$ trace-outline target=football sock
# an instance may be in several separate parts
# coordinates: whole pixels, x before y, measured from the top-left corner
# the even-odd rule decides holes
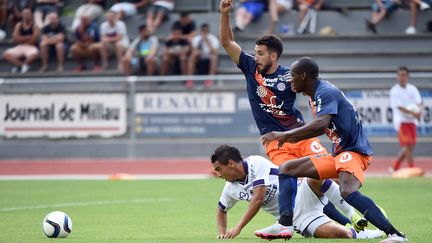
[[[324,206],[323,212],[330,218],[338,223],[342,225],[351,224],[350,220],[339,212],[331,202],[328,202],[328,204]]]
[[[321,190],[333,205],[337,207],[341,212],[349,218],[351,218],[355,213],[355,211],[353,207],[352,207],[341,197],[340,192],[339,185],[332,180],[330,179],[325,179],[321,187]],[[341,224],[344,225],[346,224]]]
[[[395,161],[393,165],[393,169],[396,171],[400,168],[401,162],[399,161]]]
[[[280,215],[279,223],[285,226],[292,226],[293,215],[293,211],[295,204],[295,199],[297,192],[297,177],[291,176],[281,173],[279,175],[279,195],[278,199]]]
[[[387,235],[392,234],[396,234],[400,236],[404,237],[400,232],[396,230],[383,214],[381,211],[371,199],[366,196],[361,194],[359,191],[355,191],[346,197],[345,200],[351,205],[364,215],[365,218],[379,229],[385,232]]]

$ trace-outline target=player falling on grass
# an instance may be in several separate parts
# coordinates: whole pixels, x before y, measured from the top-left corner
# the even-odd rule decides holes
[[[220,4],[220,10],[221,14],[220,23],[220,40],[222,45],[232,60],[241,69],[245,76],[247,84],[247,90],[252,111],[254,118],[261,135],[273,131],[285,131],[297,128],[304,125],[303,117],[299,111],[293,107],[297,94],[291,91],[289,80],[289,68],[278,64],[278,61],[283,51],[282,41],[277,37],[273,35],[266,35],[261,37],[256,41],[255,50],[255,56],[249,55],[242,51],[241,47],[235,42],[231,28],[229,14],[233,6],[233,0],[222,0]],[[266,152],[271,161],[276,165],[280,165],[287,160],[299,158],[310,155],[323,154],[327,154],[326,149],[322,146],[317,138],[311,138],[294,144],[285,144],[281,147],[277,147],[277,142],[270,143],[265,146]],[[332,218],[343,224],[350,223],[351,220],[359,231],[366,226],[367,222],[359,216],[353,211],[345,211],[350,220],[343,216],[334,208],[333,204],[341,204],[345,204],[340,195],[338,190],[331,186],[325,193],[332,203],[325,207],[326,213],[334,215]],[[308,183],[316,189],[319,193],[322,181],[310,180]]]
[[[237,148],[226,145],[220,145],[214,152],[211,158],[212,165],[218,177],[227,180],[220,198],[216,215],[218,231],[218,238],[223,239],[236,237],[240,232],[258,212],[261,208],[265,211],[273,215],[277,220],[279,217],[278,196],[279,192],[278,173],[278,168],[268,160],[261,156],[251,156],[243,160],[242,156]],[[366,229],[358,233],[352,228],[348,228],[334,222],[323,213],[323,209],[328,200],[325,196],[318,197],[313,190],[308,184],[306,179],[298,180],[297,188],[299,192],[296,201],[296,205],[294,213],[294,224],[296,231],[306,237],[327,238],[379,238],[383,237],[383,232],[379,230],[370,230]],[[239,221],[232,230],[227,231],[227,213],[237,202],[243,200],[249,201],[249,206]],[[264,230],[259,230],[254,233],[260,237],[268,239],[274,239],[272,233]],[[338,185],[331,180],[326,180],[325,185],[333,184]],[[279,237],[278,233],[275,237]]]
[[[333,155],[325,155],[311,156],[289,161],[281,165],[279,177],[280,187],[279,201],[280,215],[279,223],[290,230],[286,231],[293,231],[293,218],[294,214],[297,177],[305,177],[319,179],[334,178],[338,176],[342,198],[364,215],[367,220],[386,233],[389,237],[381,242],[399,242],[408,241],[406,237],[397,231],[372,200],[358,191],[364,182],[364,172],[371,162],[373,151],[363,130],[361,120],[354,107],[345,96],[342,91],[330,83],[319,78],[319,68],[317,63],[309,57],[303,57],[291,64],[291,89],[297,93],[302,93],[309,96],[314,119],[304,126],[284,132],[271,132],[262,136],[261,141],[265,144],[276,141],[280,147],[285,143],[293,143],[326,133],[333,143]]]

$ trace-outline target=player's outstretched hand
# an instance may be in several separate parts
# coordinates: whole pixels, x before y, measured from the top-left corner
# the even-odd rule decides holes
[[[233,7],[233,0],[221,0],[220,3],[220,12],[223,13],[227,13],[231,11]]]

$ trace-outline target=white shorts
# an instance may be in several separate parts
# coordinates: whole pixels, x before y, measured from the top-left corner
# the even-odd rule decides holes
[[[291,10],[293,6],[293,1],[291,0],[277,0],[277,4],[282,5],[285,9],[286,10]]]
[[[124,3],[117,3],[112,6],[110,10],[115,12],[118,13],[122,11],[123,13],[124,11],[125,16],[129,17],[137,14],[137,10],[134,4],[130,3],[122,2]]]
[[[306,237],[313,237],[317,228],[322,225],[333,220],[326,216],[323,212],[324,206],[328,203],[328,199],[325,197],[318,197],[312,190],[308,184],[306,177],[297,181],[302,184],[298,188],[295,204],[293,221],[294,229],[301,234]]]

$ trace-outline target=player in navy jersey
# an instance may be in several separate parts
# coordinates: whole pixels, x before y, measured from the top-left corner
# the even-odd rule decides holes
[[[362,122],[354,107],[340,90],[330,83],[318,77],[319,71],[318,64],[312,59],[308,57],[303,57],[294,62],[291,67],[291,89],[297,93],[304,93],[310,97],[310,104],[315,117],[312,121],[304,126],[284,132],[272,132],[262,136],[261,141],[265,144],[276,141],[280,147],[283,143],[293,143],[326,133],[333,143],[332,155],[314,155],[286,162],[280,168],[279,180],[280,186],[279,206],[281,217],[279,221],[284,226],[292,226],[294,202],[297,189],[295,185],[298,177],[307,177],[317,179],[334,178],[338,176],[342,198],[363,214],[367,220],[386,233],[389,237],[381,242],[399,242],[408,241],[406,237],[396,230],[373,201],[358,191],[364,182],[364,172],[370,164],[373,152],[362,127]]]
[[[233,35],[230,24],[229,13],[232,10],[233,0],[222,0],[220,4],[221,17],[220,20],[220,40],[222,45],[232,60],[241,69],[245,76],[247,85],[247,91],[252,112],[256,123],[261,135],[274,131],[286,131],[300,127],[304,125],[303,117],[299,111],[293,106],[296,98],[296,93],[291,90],[290,75],[289,68],[278,64],[278,61],[283,51],[282,41],[277,37],[273,35],[266,35],[257,39],[255,47],[255,55],[253,56],[245,53],[235,41]],[[316,137],[300,141],[294,144],[287,143],[279,148],[276,141],[265,145],[266,152],[271,161],[278,166],[287,160],[296,159],[306,156],[321,154],[329,154],[326,150],[320,143]],[[367,225],[367,221],[363,219],[355,213],[348,216],[356,227],[359,231]],[[326,191],[326,196],[331,200],[333,204],[343,202],[338,191],[334,192]],[[323,182],[317,180],[308,180],[318,193]],[[337,210],[333,210],[331,203],[325,209],[332,211],[336,217],[340,216]],[[331,217],[340,223],[344,217],[339,217],[340,221],[333,217]],[[345,221],[348,224],[350,220]]]

